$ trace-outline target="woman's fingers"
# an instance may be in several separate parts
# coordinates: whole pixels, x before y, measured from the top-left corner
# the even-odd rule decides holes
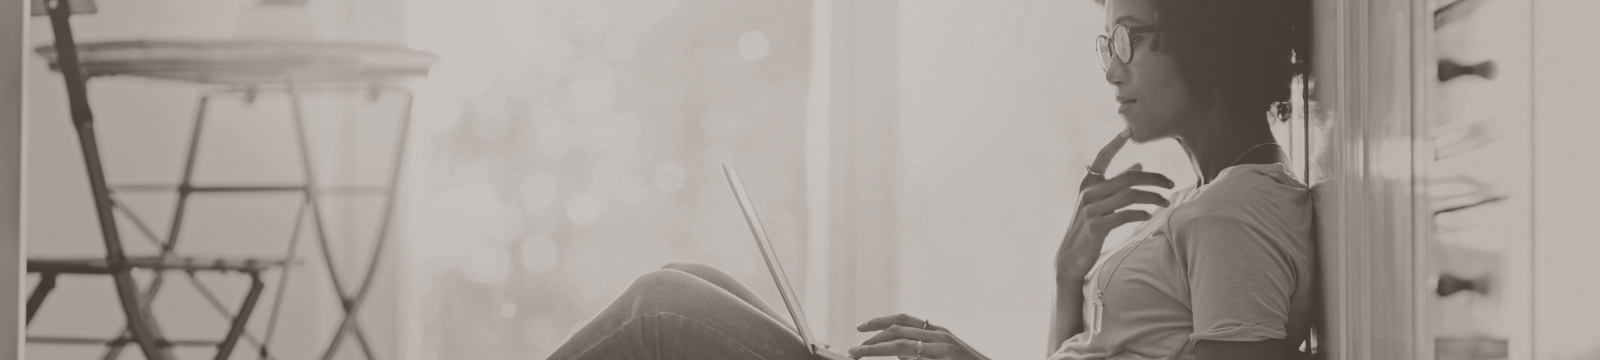
[[[1083,179],[1080,183],[1080,193],[1094,185],[1104,181],[1104,173],[1111,162],[1126,143],[1128,139],[1128,135],[1127,131],[1123,131],[1116,136],[1100,150],[1095,158],[1088,167],[1090,171],[1085,174]]]
[[[1089,186],[1083,188],[1080,194],[1080,199],[1088,203],[1099,201],[1121,190],[1135,186],[1151,186],[1170,189],[1174,187],[1175,183],[1164,175],[1158,173],[1142,171],[1142,165],[1136,163],[1127,170],[1109,179],[1100,180]]]
[[[1174,182],[1165,176],[1159,173],[1149,172],[1145,172],[1141,169],[1126,171],[1107,181],[1107,184],[1113,184],[1118,187],[1145,186],[1154,186],[1171,189],[1175,186]]]
[[[1127,131],[1124,131],[1119,133],[1099,151],[1095,159],[1091,162],[1090,167],[1103,173],[1116,155],[1123,147],[1129,139]]]
[[[919,351],[919,345],[916,340],[900,339],[875,344],[852,347],[848,351],[848,355],[856,358],[882,356],[893,356],[909,358],[936,359],[944,359],[949,357],[954,351],[957,345],[945,343],[934,343],[924,342],[920,344],[920,355]]]
[[[917,356],[917,342],[914,340],[906,340],[902,339],[893,341],[877,343],[878,344],[857,346],[849,348],[847,352],[849,356],[856,358],[884,356],[912,357]]]
[[[953,341],[948,333],[941,332],[897,325],[892,325],[888,328],[883,330],[866,340],[862,342],[862,345],[870,345],[902,339],[906,339],[916,341],[922,341],[927,343],[940,342],[948,343]]]
[[[1123,210],[1111,214],[1107,216],[1091,219],[1089,224],[1091,231],[1100,234],[1108,233],[1113,229],[1126,224],[1139,221],[1145,221],[1151,219],[1153,215],[1148,212],[1140,210]]]
[[[1132,168],[1086,189],[1083,194],[1083,198],[1092,201],[1097,201],[1113,194],[1121,190],[1135,186],[1151,186],[1170,189],[1175,186],[1174,182],[1161,173],[1147,172],[1136,169],[1139,164],[1135,164],[1136,168]]]
[[[1115,187],[1107,185],[1111,180],[1101,176],[1088,175],[1080,184],[1080,201],[1086,204],[1100,200],[1114,192]],[[1119,177],[1126,173],[1142,171],[1142,164],[1136,163],[1116,176]]]
[[[948,331],[944,328],[927,322],[923,319],[908,315],[904,313],[879,317],[868,320],[857,326],[857,330],[862,332],[873,331],[878,331],[887,329],[892,325],[897,325],[921,329],[926,325],[926,330],[939,331]]]
[[[1082,209],[1089,218],[1104,216],[1124,207],[1135,204],[1148,204],[1163,207],[1170,206],[1170,201],[1161,195],[1153,192],[1128,188],[1125,188],[1104,199],[1086,206]]]
[[[975,352],[947,329],[932,324],[923,319],[904,314],[898,314],[875,318],[863,323],[856,328],[860,331],[881,331],[859,345],[848,349],[848,354],[855,358],[882,356],[893,356],[905,359],[967,359],[982,358],[972,356]]]
[[[849,348],[847,353],[854,358],[881,356],[892,356],[906,358],[949,360],[962,360],[983,359],[985,358],[945,328],[930,324],[926,320],[904,314],[898,314],[874,318],[857,326],[858,331],[880,331],[861,345]]]

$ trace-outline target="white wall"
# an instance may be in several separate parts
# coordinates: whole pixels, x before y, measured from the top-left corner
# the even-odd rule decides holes
[[[1588,60],[1600,54],[1600,46],[1591,38],[1600,28],[1591,18],[1600,10],[1600,3],[1581,0],[1541,0],[1533,2],[1533,82],[1534,132],[1533,136],[1534,234],[1533,272],[1534,282],[1534,357],[1538,359],[1592,359],[1600,356],[1600,310],[1594,306],[1600,299],[1600,292],[1594,288],[1594,255],[1600,252],[1600,243],[1595,242],[1593,208],[1600,200],[1600,190],[1593,184],[1600,174],[1591,157],[1596,149],[1593,139],[1600,129],[1593,107],[1594,84],[1600,80],[1600,72]]]

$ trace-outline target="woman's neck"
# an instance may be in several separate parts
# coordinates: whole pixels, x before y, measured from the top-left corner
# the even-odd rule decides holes
[[[1178,141],[1186,151],[1196,172],[1200,176],[1202,184],[1209,184],[1227,167],[1240,164],[1268,164],[1282,161],[1279,146],[1261,144],[1274,144],[1276,140],[1264,118],[1251,121],[1240,121],[1236,119],[1212,119],[1206,122],[1207,126],[1199,126],[1195,133],[1177,137]]]

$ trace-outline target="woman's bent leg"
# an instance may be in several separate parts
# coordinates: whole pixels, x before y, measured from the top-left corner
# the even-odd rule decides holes
[[[669,263],[662,268],[676,270],[693,275],[721,288],[789,327],[798,331],[789,319],[788,313],[780,313],[771,308],[767,303],[763,301],[747,287],[721,270],[711,266],[695,263]]]
[[[763,359],[767,360],[816,359],[797,335],[785,325],[728,291],[701,278],[678,270],[665,269],[652,272],[639,278],[614,302],[574,334],[549,359],[655,359],[660,360],[683,359]]]

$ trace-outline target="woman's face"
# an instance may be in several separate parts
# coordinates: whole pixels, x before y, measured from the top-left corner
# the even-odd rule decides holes
[[[1116,101],[1120,104],[1119,111],[1130,129],[1131,139],[1138,142],[1143,142],[1175,136],[1183,125],[1185,115],[1191,115],[1196,102],[1192,99],[1175,61],[1165,51],[1151,51],[1151,45],[1158,35],[1155,31],[1129,35],[1133,49],[1131,62],[1124,64],[1113,55],[1113,59],[1105,69],[1107,82],[1115,87]],[[1113,27],[1119,24],[1130,28],[1147,25],[1157,25],[1153,0],[1105,0],[1107,37]]]

